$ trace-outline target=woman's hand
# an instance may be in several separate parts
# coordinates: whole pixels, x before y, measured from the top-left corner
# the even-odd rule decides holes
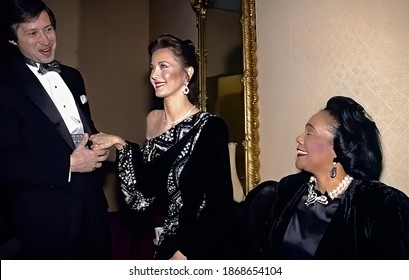
[[[170,260],[187,260],[187,257],[184,255],[178,250],[179,251],[176,251],[172,257],[171,256]]]
[[[113,146],[117,147],[116,148],[116,149],[121,150],[125,144],[125,141],[120,137],[119,136],[102,133],[91,135],[89,139],[92,143],[91,149],[96,150],[107,149]]]

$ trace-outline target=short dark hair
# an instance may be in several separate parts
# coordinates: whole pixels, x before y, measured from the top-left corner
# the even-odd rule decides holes
[[[7,26],[6,35],[8,40],[12,40],[17,41],[17,31],[20,25],[23,23],[29,22],[38,18],[42,11],[46,11],[50,19],[52,25],[55,30],[56,26],[56,20],[54,15],[50,8],[41,0],[7,0],[6,7],[7,13],[6,11],[5,15],[7,19],[6,22]]]
[[[379,131],[375,123],[360,104],[348,97],[340,96],[336,96],[329,99],[326,106],[323,110],[328,112],[335,120],[334,127],[334,150],[337,156],[337,160],[341,163],[347,173],[357,179],[371,179],[378,180],[382,170],[382,162],[383,158]]]
[[[148,47],[150,57],[156,50],[168,48],[174,55],[176,61],[184,68],[189,67],[193,67],[194,71],[193,75],[190,79],[189,84],[190,91],[188,96],[191,101],[195,102],[197,98],[195,87],[197,82],[198,71],[198,67],[196,53],[194,43],[190,40],[184,40],[180,39],[173,35],[166,33],[160,35],[157,39],[150,43]]]

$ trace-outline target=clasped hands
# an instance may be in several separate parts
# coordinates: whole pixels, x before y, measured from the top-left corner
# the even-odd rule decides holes
[[[116,148],[116,149],[121,150],[125,144],[125,142],[121,137],[114,135],[107,134],[100,132],[102,133],[95,134],[90,137],[90,141],[92,142],[91,148],[94,150],[108,149],[113,146],[117,147]]]
[[[94,171],[96,169],[101,167],[103,162],[108,158],[109,154],[109,149],[100,147],[94,149],[91,145],[91,150],[87,145],[88,141],[92,138],[86,132],[83,138],[76,148],[70,156],[70,171],[73,172],[85,173]]]

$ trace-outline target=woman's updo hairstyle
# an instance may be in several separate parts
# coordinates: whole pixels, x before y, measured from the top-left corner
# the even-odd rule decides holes
[[[194,72],[189,82],[189,87],[190,91],[188,95],[189,100],[193,103],[196,103],[197,99],[196,85],[197,81],[198,69],[195,46],[191,40],[182,40],[173,35],[165,33],[161,35],[154,41],[150,43],[148,47],[149,54],[151,57],[156,50],[168,48],[172,52],[175,59],[183,68],[189,67],[193,67]]]
[[[379,180],[382,169],[382,162],[383,158],[379,131],[375,123],[367,113],[362,106],[350,98],[342,96],[335,96],[330,99],[323,110],[328,112],[335,120],[334,127],[334,150],[337,156],[337,160],[341,163],[347,173],[357,179],[372,179]]]

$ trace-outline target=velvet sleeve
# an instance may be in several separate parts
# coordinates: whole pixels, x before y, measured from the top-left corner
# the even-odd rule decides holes
[[[238,258],[243,259],[247,259],[260,258],[261,254],[260,248],[262,248],[266,232],[266,223],[278,191],[278,182],[270,180],[261,183],[249,192],[245,200],[240,206],[241,210],[239,224],[238,240],[237,245],[240,249],[238,253]]]
[[[227,258],[232,251],[231,245],[235,234],[233,230],[235,222],[233,193],[228,146],[228,129],[224,121],[217,117],[212,117],[206,124],[203,129],[189,161],[186,165],[181,178],[181,184],[184,204],[180,214],[178,234],[179,250],[190,259],[218,259]]]
[[[371,250],[374,258],[387,259],[409,259],[409,198],[403,193],[393,188],[388,188],[384,190],[383,189],[384,195],[379,197],[378,201],[373,204],[378,206],[374,210],[374,214],[373,219],[368,221],[368,226],[373,246]]]

